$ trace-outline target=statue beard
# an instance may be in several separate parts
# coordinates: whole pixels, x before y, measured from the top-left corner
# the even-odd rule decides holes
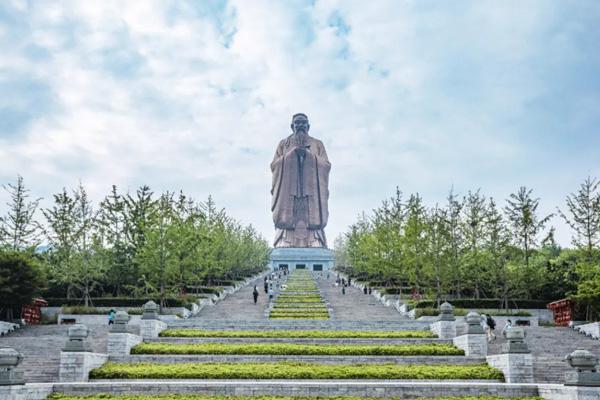
[[[299,145],[306,146],[308,142],[308,133],[304,131],[300,131],[296,134],[297,138],[297,142]]]

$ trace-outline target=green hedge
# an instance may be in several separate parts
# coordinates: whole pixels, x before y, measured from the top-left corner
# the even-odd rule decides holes
[[[81,396],[53,393],[46,400],[376,400],[376,398],[362,397],[333,396],[329,397],[316,396],[312,397],[278,396],[257,396],[253,397],[247,396],[220,396],[179,394],[157,395],[148,395],[134,394],[124,395],[104,393],[100,394]],[[445,397],[427,398],[427,400],[507,400],[503,397],[491,396],[468,396],[464,397]],[[510,398],[510,400],[544,400],[540,397],[528,397],[526,398]],[[426,399],[423,398],[415,400],[424,400]]]
[[[72,306],[68,307],[62,307],[61,312],[64,314],[87,315],[107,314],[107,311],[101,310],[94,307],[76,306]],[[133,315],[142,315],[143,313],[142,308],[131,308],[126,310],[128,314]]]
[[[221,331],[213,330],[179,329],[170,329],[160,332],[159,336],[164,337],[223,337],[246,338],[435,338],[436,336],[429,331],[349,331],[345,330],[333,331],[311,330],[274,330],[270,331],[234,330]]]
[[[89,375],[91,379],[382,379],[429,380],[504,380],[503,374],[499,370],[491,368],[487,364],[467,365],[415,365],[381,364],[329,365],[321,364],[289,362],[283,363],[188,363],[166,364],[140,363],[116,363],[110,362],[99,368],[92,370]]]
[[[91,298],[91,303],[95,307],[141,307],[146,303],[151,300],[158,304],[160,300],[156,298],[142,298],[120,297],[109,297],[105,298]],[[77,299],[57,298],[45,298],[49,306],[53,307],[68,306],[81,306],[82,300],[78,298]],[[166,299],[166,303],[167,307],[183,307],[196,301],[198,298],[192,295],[183,297]]]
[[[170,343],[143,343],[131,348],[131,354],[177,354],[194,355],[215,354],[238,355],[311,355],[374,356],[447,356],[464,355],[464,351],[452,345],[436,343],[426,344],[391,345],[322,345],[275,343],[251,343],[245,344],[213,343],[178,344]]]
[[[477,310],[478,314],[484,313],[493,316],[525,317],[531,317],[532,315],[529,311],[510,312],[506,312],[494,309],[490,310],[483,309],[485,310]],[[438,309],[434,308],[419,308],[415,310],[415,318],[418,318],[422,316],[437,316],[441,313]],[[455,308],[453,312],[455,316],[467,316],[468,310],[460,308]]]
[[[454,299],[447,301],[453,306],[457,308],[474,309],[500,309],[502,304],[502,299]],[[516,309],[515,304],[519,309],[545,309],[547,304],[554,300],[515,299],[509,301],[509,306]],[[415,302],[409,301],[408,303],[412,305],[416,308],[435,308],[436,304],[435,300],[423,300]]]

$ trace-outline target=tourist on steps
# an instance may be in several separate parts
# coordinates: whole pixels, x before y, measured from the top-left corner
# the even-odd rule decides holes
[[[509,319],[503,328],[501,333],[503,337],[506,337],[507,332],[511,330],[512,328],[512,321]]]
[[[258,303],[257,302],[258,297],[259,293],[257,289],[257,286],[255,285],[253,290],[253,294],[254,304]]]
[[[496,326],[496,323],[494,319],[488,314],[486,317],[486,323],[488,328],[487,332],[487,336],[488,342],[491,342],[492,340],[496,340],[496,335],[494,331]]]

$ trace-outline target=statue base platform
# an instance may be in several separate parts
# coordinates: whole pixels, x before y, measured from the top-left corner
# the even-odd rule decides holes
[[[324,248],[296,248],[287,247],[283,248],[274,248],[271,253],[270,260],[270,268],[275,271],[285,269],[291,271],[297,269],[303,269],[311,271],[328,271],[333,270],[335,263],[335,257],[332,250]]]

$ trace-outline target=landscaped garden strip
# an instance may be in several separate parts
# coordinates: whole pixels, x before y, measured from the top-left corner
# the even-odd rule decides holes
[[[203,343],[185,344],[163,343],[143,343],[131,348],[131,354],[184,354],[189,355],[212,354],[243,355],[336,355],[353,356],[357,355],[372,356],[445,356],[464,355],[464,351],[452,345],[439,343],[395,345],[321,345],[278,343],[249,343],[245,344],[229,343]]]
[[[276,298],[269,315],[269,319],[329,319],[329,312],[321,296],[316,283],[309,273],[305,272],[294,271],[290,276],[283,289],[280,295]]]
[[[53,393],[46,400],[380,400],[380,398],[358,397],[334,396],[294,397],[296,396],[220,396],[198,395],[180,394],[158,395],[126,394],[126,395],[109,394],[107,393],[81,396],[57,393]],[[494,396],[465,396],[463,397],[444,397],[426,398],[426,400],[507,400],[506,398]],[[521,397],[517,398],[511,397],[510,400],[544,400],[540,397]],[[425,400],[425,398],[419,398],[418,400]]]
[[[212,337],[227,338],[323,338],[397,338],[434,338],[437,336],[429,331],[359,331],[339,330],[335,331],[313,330],[279,330],[263,331],[241,330],[210,330],[188,329],[170,329],[160,332],[159,336],[164,337],[189,337],[208,338]]]
[[[91,379],[289,379],[394,379],[417,380],[504,380],[503,374],[499,370],[492,368],[485,364],[469,365],[414,365],[380,364],[328,365],[322,364],[291,362],[273,363],[186,363],[168,364],[146,363],[116,363],[110,362],[99,368],[92,370],[89,375]]]

